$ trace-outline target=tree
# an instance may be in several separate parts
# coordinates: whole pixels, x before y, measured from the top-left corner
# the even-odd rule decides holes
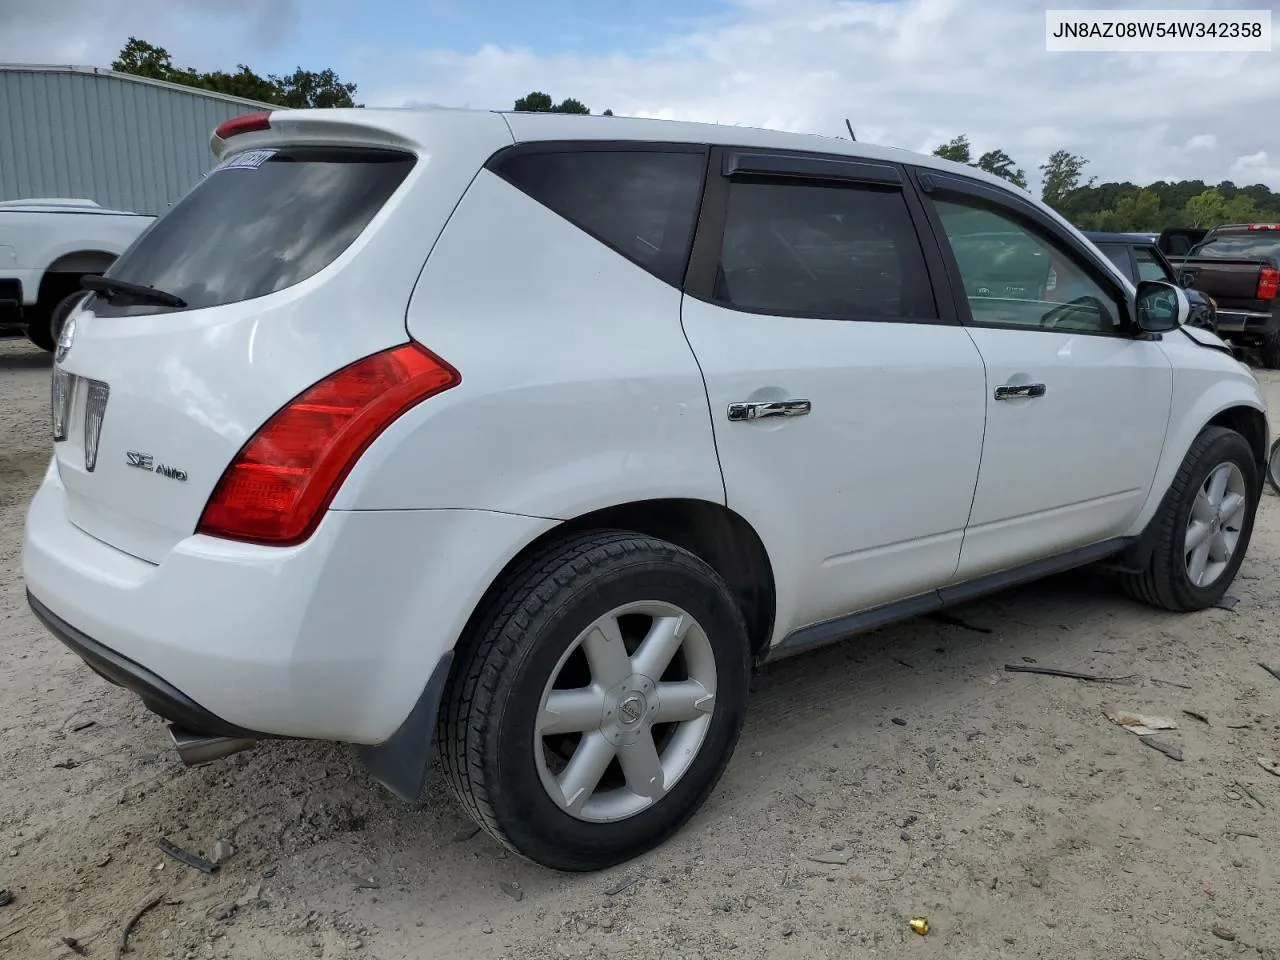
[[[1060,149],[1049,156],[1047,162],[1039,167],[1043,175],[1042,199],[1048,204],[1061,212],[1069,196],[1080,187],[1080,182],[1083,171],[1088,162],[1085,158]],[[1091,177],[1086,186],[1091,186],[1095,180]]]
[[[933,155],[951,161],[966,164],[971,164],[971,148],[967,136],[959,135],[948,142],[940,145],[933,151]]]
[[[1183,212],[1184,220],[1192,227],[1211,227],[1223,222],[1226,216],[1227,204],[1221,193],[1215,187],[1188,199]]]
[[[1114,211],[1114,229],[1129,232],[1150,232],[1160,230],[1160,200],[1156,193],[1148,189],[1136,190],[1120,199]]]
[[[1223,213],[1223,223],[1249,223],[1256,222],[1259,218],[1259,212],[1253,197],[1243,192],[1238,192],[1227,201]]]
[[[219,71],[200,72],[190,67],[175,67],[167,50],[130,36],[111,68],[124,73],[165,81],[290,108],[317,107],[353,107],[357,84],[342,81],[333,70],[309,71],[300,67],[287,76],[269,75],[263,78],[244,64],[238,64],[235,72]]]
[[[989,173],[1002,178],[1023,189],[1027,188],[1027,182],[1024,169],[1015,168],[1013,159],[1001,149],[985,152],[974,165]]]
[[[586,115],[590,114],[590,109],[580,101],[574,98],[567,98],[559,104],[554,104],[550,95],[540,91],[534,91],[514,101],[514,110],[518,112],[536,112]],[[607,110],[604,115],[612,116],[612,112]]]

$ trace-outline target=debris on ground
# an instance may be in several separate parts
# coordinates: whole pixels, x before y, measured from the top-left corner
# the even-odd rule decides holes
[[[907,722],[904,718],[894,717],[890,719],[894,725],[901,726],[906,726]]]
[[[220,866],[233,856],[235,851],[231,842],[227,840],[218,840],[213,844],[212,862]]]
[[[1230,942],[1236,939],[1235,933],[1228,928],[1220,924],[1214,924],[1211,928],[1211,933],[1216,937],[1222,940]]]
[[[97,721],[95,720],[86,720],[88,721],[83,721],[71,727],[72,732],[81,732],[96,725]]]
[[[1237,597],[1230,595],[1224,595],[1213,605],[1217,608],[1229,611],[1233,610],[1239,602]]]
[[[1148,736],[1163,730],[1170,730],[1177,729],[1177,723],[1169,718],[1154,716],[1144,715],[1124,710],[1114,706],[1104,706],[1102,712],[1111,722],[1126,729],[1139,736]]]
[[[1274,775],[1280,776],[1280,762],[1272,758],[1257,757],[1257,762],[1263,769]]]
[[[79,943],[78,939],[74,937],[62,936],[61,941],[66,947],[79,956],[87,956],[88,951],[83,945]]]
[[[1278,680],[1280,680],[1280,670],[1279,670],[1259,661],[1258,666],[1265,670]]]
[[[79,762],[72,758],[68,758],[63,760],[58,761],[53,764],[54,768],[68,770],[73,769],[79,766]]]
[[[164,899],[164,894],[153,897],[141,905],[127,921],[124,926],[119,937],[115,953],[116,960],[118,960],[122,955],[131,951],[128,941],[131,932],[143,915],[161,903]]]
[[[454,842],[465,842],[476,836],[480,831],[480,826],[472,824],[458,829],[454,834],[452,838]]]
[[[929,931],[929,922],[927,918],[923,917],[914,917],[909,921],[909,925],[913,932],[922,936],[927,935]]]
[[[14,899],[12,892],[6,889],[0,889],[0,907],[4,907],[10,905]]]
[[[355,882],[355,889],[363,889],[376,890],[381,889],[381,885],[376,878],[371,877],[367,878],[357,876],[354,878]]]
[[[517,881],[508,881],[498,884],[503,893],[518,902],[522,900],[524,896],[524,892]]]
[[[1187,716],[1207,725],[1211,725],[1210,721],[1207,715],[1195,711],[1183,709],[1182,713]]]
[[[218,864],[185,851],[167,839],[162,837],[158,841],[158,848],[167,855],[205,874],[213,874],[218,868]]]
[[[854,855],[851,851],[839,851],[831,850],[808,856],[810,861],[823,864],[840,865],[847,865],[852,859]]]
[[[1265,808],[1265,804],[1245,785],[1237,781],[1234,785],[1256,803],[1257,803],[1259,807]]]
[[[1110,683],[1121,683],[1133,680],[1135,675],[1130,675],[1118,677],[1107,677],[1054,668],[1029,665],[1025,664],[1006,664],[1004,669],[1009,672],[1014,672],[1035,674],[1067,678],[1093,682]]]
[[[604,891],[606,896],[615,896],[625,891],[636,884],[640,879],[639,874],[634,874],[622,878]]]
[[[1142,736],[1140,739],[1142,743],[1162,753],[1171,759],[1181,762],[1184,759],[1181,747],[1166,740],[1153,736]]]

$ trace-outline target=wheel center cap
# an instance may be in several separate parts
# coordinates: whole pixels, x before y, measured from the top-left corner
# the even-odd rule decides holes
[[[629,727],[638,724],[644,717],[648,710],[647,701],[643,694],[636,692],[628,695],[619,702],[618,711],[619,721],[624,725]]]

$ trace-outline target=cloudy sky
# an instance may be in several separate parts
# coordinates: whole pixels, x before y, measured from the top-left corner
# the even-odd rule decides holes
[[[1099,180],[1226,179],[1280,188],[1280,130],[1276,105],[1280,82],[1280,49],[1255,54],[1112,54],[1046,53],[1044,7],[1269,8],[1280,32],[1280,4],[1246,0],[1164,0],[1158,3],[994,0],[516,0],[254,0],[0,0],[0,39],[7,56],[25,61],[108,65],[130,34],[169,49],[176,63],[209,70],[246,63],[261,73],[330,66],[359,85],[358,99],[368,106],[428,104],[505,108],[531,88],[580,99],[597,111],[841,134],[849,116],[860,139],[925,151],[962,132],[978,151],[1002,147],[1036,180],[1035,167],[1057,147],[1085,155]]]

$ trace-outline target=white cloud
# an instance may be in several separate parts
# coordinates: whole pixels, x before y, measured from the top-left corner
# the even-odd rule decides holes
[[[1238,157],[1232,165],[1232,171],[1242,183],[1264,182],[1273,185],[1280,183],[1280,156],[1273,160],[1265,150],[1260,150],[1255,153]]]
[[[354,29],[344,58],[329,65],[359,84],[359,99],[368,105],[444,104],[502,109],[533,88],[630,115],[718,122],[841,135],[848,116],[860,140],[926,150],[963,132],[977,151],[1004,148],[1035,182],[1038,165],[1055,149],[1066,148],[1091,160],[1086,172],[1102,181],[1197,178],[1212,182],[1228,178],[1280,187],[1273,126],[1257,120],[1274,114],[1274,91],[1280,88],[1280,58],[1273,54],[1048,54],[1044,49],[1044,3],[1025,0],[725,0],[716,17],[670,22],[664,39],[642,52],[543,55],[534,49],[488,45],[462,52],[412,45],[365,47]],[[315,37],[324,34],[334,0],[0,0],[0,36],[25,59],[106,64],[130,32],[166,45],[179,63],[205,68],[264,63],[299,41],[302,20]],[[570,26],[597,39],[615,34],[576,22]],[[438,13],[452,9],[459,0],[422,0]],[[1198,0],[1196,6],[1236,7],[1236,0]]]
[[[533,88],[580,99],[598,110],[608,107],[618,114],[732,123],[841,135],[848,116],[860,138],[923,150],[965,132],[978,152],[1000,146],[1032,175],[1050,152],[1061,147],[1090,158],[1087,173],[1105,181],[1198,178],[1214,183],[1231,175],[1235,158],[1260,150],[1274,132],[1255,118],[1273,112],[1273,92],[1280,87],[1280,58],[1265,54],[1048,54],[1044,49],[1044,5],[1018,0],[992,0],[982,5],[949,0],[730,0],[731,15],[669,38],[643,55],[539,55],[532,50],[486,46],[471,53],[435,50],[369,51],[349,68],[369,105],[429,101],[502,108]],[[1267,182],[1280,188],[1273,169]]]

